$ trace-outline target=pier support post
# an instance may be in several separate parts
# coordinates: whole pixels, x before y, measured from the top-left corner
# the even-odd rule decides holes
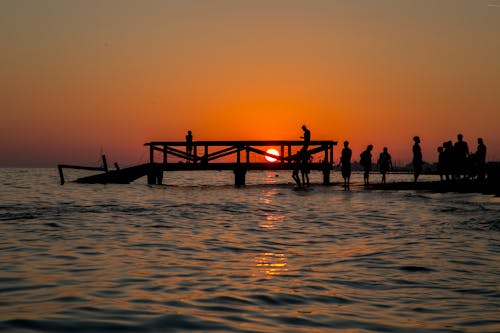
[[[233,171],[235,176],[235,186],[237,187],[244,186],[245,184],[245,179],[246,173],[247,171],[245,167],[241,166],[237,166]]]
[[[149,185],[154,185],[156,184],[161,185],[163,181],[163,172],[162,168],[155,165],[151,165],[151,167],[147,175],[147,180]]]
[[[60,177],[60,184],[63,185],[64,185],[65,181],[63,171],[63,169],[61,165],[58,165],[58,169]]]
[[[329,163],[328,162],[324,162],[322,167],[323,177],[323,185],[330,185],[330,176],[331,168]]]

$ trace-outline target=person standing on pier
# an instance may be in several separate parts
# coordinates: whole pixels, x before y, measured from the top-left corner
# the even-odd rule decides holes
[[[307,150],[310,144],[311,138],[311,134],[309,129],[307,129],[306,125],[302,125],[302,129],[304,133],[303,136],[299,137],[301,138],[305,141],[304,142],[302,150],[303,152],[307,152]]]
[[[293,165],[292,177],[296,183],[298,189],[302,188],[299,175],[299,172],[301,168],[301,151],[297,151],[297,152],[293,161],[294,164]]]
[[[483,180],[485,179],[486,169],[486,146],[484,143],[482,138],[478,138],[477,140],[478,144],[476,153],[475,154],[476,159],[477,163],[478,178],[479,180]]]
[[[391,168],[392,170],[392,161],[391,156],[388,152],[388,148],[384,147],[382,152],[380,153],[379,158],[377,164],[380,171],[382,175],[382,179],[381,181],[384,185],[386,182],[386,174]]]
[[[348,147],[349,143],[348,141],[344,141],[344,147],[341,153],[341,157],[340,162],[341,171],[344,181],[344,187],[347,191],[350,187],[351,165],[352,150]]]
[[[413,155],[413,159],[412,164],[413,162],[414,176],[414,182],[417,182],[417,180],[422,171],[423,161],[422,150],[421,152],[420,141],[421,143],[419,136],[414,136],[413,138],[414,144],[412,148]]]
[[[301,157],[300,164],[300,168],[302,179],[302,183],[303,187],[308,186],[310,186],[310,182],[309,178],[310,168],[309,164],[310,160],[310,156],[307,151],[301,151],[300,153]]]
[[[454,172],[453,167],[453,144],[451,140],[449,141],[443,142],[442,164],[442,170],[446,181],[450,180],[450,176],[453,180],[454,177],[453,172]]]
[[[453,145],[454,160],[456,171],[456,176],[459,180],[463,174],[467,178],[467,162],[469,155],[469,150],[467,142],[463,141],[463,135],[458,133],[457,138],[457,142]]]
[[[372,164],[372,157],[371,152],[373,148],[373,144],[372,146],[371,144],[367,146],[366,150],[361,153],[360,156],[360,164],[364,169],[364,183],[365,185],[369,185],[369,174],[371,170]]]
[[[445,173],[444,168],[445,170],[444,164],[445,166],[445,158],[444,147],[442,146],[440,146],[437,148],[438,156],[437,171],[440,177],[440,181],[442,182],[444,178]]]
[[[192,144],[193,140],[192,131],[190,130],[188,130],[186,137],[186,155],[187,163],[189,163],[191,154],[192,154],[192,149],[193,145]]]

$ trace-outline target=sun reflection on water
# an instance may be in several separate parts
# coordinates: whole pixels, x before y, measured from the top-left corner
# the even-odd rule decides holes
[[[273,276],[280,275],[288,271],[287,265],[288,265],[286,256],[281,253],[266,252],[259,255],[254,259],[256,264],[256,266],[259,272],[264,274],[268,278]]]
[[[265,205],[270,207],[265,212],[265,220],[259,222],[259,226],[263,229],[268,230],[277,230],[278,224],[284,222],[285,216],[281,214],[280,210],[273,207],[274,202],[274,198],[279,192],[275,189],[272,189],[264,191],[263,195],[260,199]]]

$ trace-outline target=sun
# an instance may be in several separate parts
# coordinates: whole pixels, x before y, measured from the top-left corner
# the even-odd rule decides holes
[[[274,155],[279,156],[279,153],[276,149],[272,148],[271,148],[266,151],[266,153]],[[265,159],[269,162],[276,162],[277,160],[278,159],[273,157],[267,156],[265,156]]]

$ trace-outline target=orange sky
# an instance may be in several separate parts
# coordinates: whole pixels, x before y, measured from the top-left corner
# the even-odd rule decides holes
[[[301,134],[300,126],[305,123],[312,131],[312,140],[350,140],[355,159],[367,144],[373,143],[375,155],[387,145],[395,160],[410,160],[413,135],[421,135],[425,161],[436,161],[436,146],[462,132],[474,151],[477,136],[482,136],[488,147],[488,160],[500,160],[500,134],[498,130],[500,101],[500,1],[464,0],[419,1],[391,0],[369,1],[290,0],[276,1],[188,1],[69,1],[5,0],[0,2],[0,166],[54,166],[58,163],[95,164],[102,150],[114,161],[126,166],[138,162],[147,153],[142,143],[152,140],[183,140],[186,131],[191,128],[196,140],[297,139]]]

